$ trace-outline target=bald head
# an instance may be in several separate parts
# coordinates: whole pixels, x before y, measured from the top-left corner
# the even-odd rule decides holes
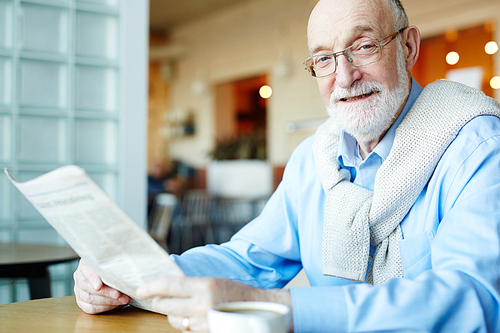
[[[316,12],[321,12],[330,14],[334,14],[339,13],[346,7],[359,5],[359,3],[364,4],[368,2],[378,7],[385,7],[391,11],[391,17],[393,21],[395,30],[398,30],[409,25],[408,18],[401,1],[397,0],[376,0],[370,1],[336,0],[320,0],[313,11],[313,15]]]
[[[325,31],[330,34],[334,32],[333,30],[338,29],[336,33],[343,32],[339,29],[345,30],[347,28],[342,24],[352,18],[364,18],[367,23],[376,24],[386,27],[390,27],[390,30],[395,31],[408,26],[408,18],[400,1],[398,0],[373,0],[369,1],[363,0],[320,0],[311,13],[308,26],[308,38],[319,31]]]

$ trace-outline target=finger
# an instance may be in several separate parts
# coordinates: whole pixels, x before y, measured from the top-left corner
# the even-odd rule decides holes
[[[213,307],[212,303],[203,298],[181,298],[159,297],[155,297],[152,301],[152,308],[156,311],[166,315],[183,316],[181,317],[190,316],[205,316],[209,309]]]
[[[122,295],[117,299],[110,298],[108,297],[90,293],[75,287],[74,291],[76,296],[77,300],[82,302],[95,305],[114,306],[124,305],[128,303],[130,299],[127,295]]]
[[[100,290],[104,285],[104,284],[98,274],[82,259],[81,258],[80,263],[78,269],[85,278],[91,283],[95,290]]]
[[[210,289],[216,289],[211,285],[216,283],[215,279],[194,277],[169,277],[147,283],[139,287],[136,292],[136,295],[141,298],[149,298],[157,296],[172,297],[189,297],[195,294],[206,291]]]
[[[90,267],[85,268],[83,264],[83,266],[78,268],[74,273],[75,287],[89,293],[103,296],[111,298],[116,300],[123,296],[121,292],[102,283],[102,281],[98,275],[90,269]],[[95,289],[95,282],[93,285],[85,273],[86,269],[88,274],[91,270],[91,274],[95,274],[101,285],[99,289]],[[90,270],[89,272],[87,268]]]
[[[77,304],[85,313],[90,314],[96,314],[108,311],[116,308],[121,306],[123,305],[99,305],[87,303],[82,301],[77,298]]]
[[[75,273],[74,277],[75,281],[75,290],[78,289],[91,294],[104,296],[116,300],[120,298],[123,294],[117,290],[108,286],[104,285],[100,290],[96,290],[92,284],[81,274]]]
[[[120,297],[118,300],[115,300],[110,298],[97,295],[91,294],[80,289],[75,287],[74,291],[75,291],[76,300],[79,307],[85,312],[89,314],[94,314],[99,313],[113,309],[128,303],[129,299],[127,296]]]

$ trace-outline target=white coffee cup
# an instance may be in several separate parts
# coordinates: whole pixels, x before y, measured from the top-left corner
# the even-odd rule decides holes
[[[229,302],[220,304],[208,311],[208,324],[210,333],[288,333],[290,310],[286,305],[268,302]]]

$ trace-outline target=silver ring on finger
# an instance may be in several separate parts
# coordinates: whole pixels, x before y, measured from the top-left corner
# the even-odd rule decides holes
[[[190,331],[190,322],[188,317],[184,317],[182,320],[182,326],[184,331]]]

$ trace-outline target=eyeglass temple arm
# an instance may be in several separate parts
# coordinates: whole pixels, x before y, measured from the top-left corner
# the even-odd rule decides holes
[[[404,27],[402,28],[393,34],[385,38],[388,39],[390,39],[386,42],[381,41],[381,43],[380,43],[382,47],[386,46],[388,44],[397,37],[398,34],[401,33],[409,27]]]

